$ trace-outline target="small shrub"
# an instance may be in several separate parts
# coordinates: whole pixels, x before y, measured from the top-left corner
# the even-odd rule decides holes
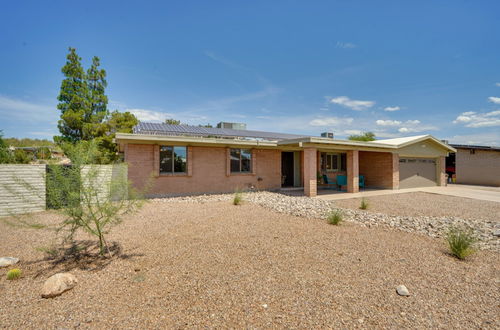
[[[233,199],[233,205],[240,205],[242,201],[242,196],[241,192],[236,192]]]
[[[337,210],[335,210],[330,213],[327,218],[328,223],[332,225],[339,225],[343,220],[343,214],[341,211]]]
[[[473,246],[477,239],[471,229],[464,229],[456,227],[451,227],[448,232],[446,238],[451,254],[458,258],[462,260],[476,251]]]
[[[22,271],[20,269],[16,268],[17,269],[12,269],[7,272],[7,280],[14,280],[20,278],[22,274]]]
[[[369,205],[368,201],[364,198],[362,198],[360,206],[360,209],[364,210],[368,209]]]

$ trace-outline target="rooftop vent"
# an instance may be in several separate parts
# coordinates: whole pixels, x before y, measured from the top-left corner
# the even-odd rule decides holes
[[[217,128],[221,128],[239,130],[246,130],[246,124],[242,123],[236,123],[224,122],[220,122],[217,124]]]
[[[334,133],[332,132],[323,132],[322,134],[321,132],[321,137],[326,138],[333,139],[334,137]]]

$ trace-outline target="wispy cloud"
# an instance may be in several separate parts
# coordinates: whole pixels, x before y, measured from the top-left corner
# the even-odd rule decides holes
[[[335,48],[346,49],[352,49],[357,47],[357,45],[353,43],[349,42],[345,42],[337,41]]]
[[[330,99],[330,103],[332,103],[336,104],[358,111],[362,111],[371,108],[375,103],[375,101],[371,101],[353,100],[346,96],[341,96]]]
[[[419,120],[408,120],[404,122],[395,120],[377,120],[376,123],[379,126],[391,126],[395,127],[405,125],[417,125],[421,123]]]
[[[55,105],[50,105],[38,103],[0,95],[0,117],[5,118],[14,118],[32,122],[35,121],[39,121],[48,122],[57,120],[57,119],[60,114]]]
[[[500,82],[497,82],[495,85],[498,87],[500,87]]]
[[[500,132],[487,132],[485,133],[467,134],[461,135],[457,135],[446,137],[446,140],[448,140],[452,143],[463,144],[488,145],[489,146],[500,146]]]
[[[495,110],[497,111],[493,111],[485,113],[478,113],[473,111],[465,112],[458,116],[453,122],[455,124],[463,124],[467,127],[473,128],[490,127],[500,126],[500,110]]]
[[[395,111],[399,111],[401,108],[398,106],[387,106],[389,107],[385,107],[384,110],[385,111],[391,112]]]
[[[344,125],[351,125],[354,119],[349,117],[343,117],[345,118],[337,117],[324,117],[322,118],[318,118],[314,119],[309,122],[309,125],[313,126],[330,127],[336,127]]]
[[[137,117],[139,121],[148,122],[163,122],[168,118],[173,118],[174,116],[173,114],[161,112],[162,111],[156,111],[144,109],[127,109],[124,111],[127,111],[133,114]]]
[[[432,130],[438,129],[434,126],[428,125],[421,125],[421,121],[417,120],[408,120],[404,121],[392,120],[376,120],[375,123],[378,126],[384,127],[397,128],[397,132],[404,134],[409,133],[414,133]]]
[[[500,97],[488,97],[489,102],[491,102],[495,104],[500,104]]]

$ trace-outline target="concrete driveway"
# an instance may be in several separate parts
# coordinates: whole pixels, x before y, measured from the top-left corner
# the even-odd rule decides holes
[[[499,202],[500,204],[500,187],[475,186],[467,185],[450,184],[447,186],[440,186],[416,188],[411,188],[395,190],[370,190],[368,189],[362,192],[349,194],[344,192],[338,192],[330,190],[320,190],[317,198],[328,200],[336,200],[384,195],[397,194],[413,192],[423,192],[446,195],[452,196],[469,198],[488,201]]]

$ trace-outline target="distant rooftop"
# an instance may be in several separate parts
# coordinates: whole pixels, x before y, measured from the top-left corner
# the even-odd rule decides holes
[[[276,141],[288,139],[295,139],[309,136],[307,135],[303,135],[280,133],[260,131],[246,130],[239,129],[217,128],[203,127],[187,125],[175,125],[160,123],[149,123],[141,122],[133,128],[133,133],[138,134],[163,135],[182,136],[218,137],[221,138],[233,138],[259,140],[265,140]]]
[[[451,144],[449,145],[457,149],[468,149],[485,150],[496,151],[500,151],[500,146],[489,146],[473,145],[455,144]]]

